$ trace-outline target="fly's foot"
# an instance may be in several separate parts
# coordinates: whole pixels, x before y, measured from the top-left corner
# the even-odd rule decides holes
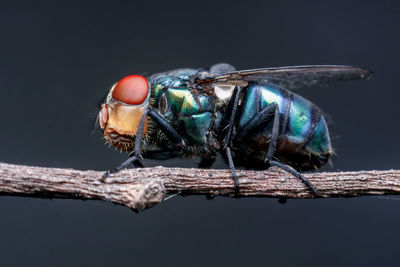
[[[311,190],[315,198],[316,197],[320,197],[320,196],[315,186],[310,182],[305,177],[300,174],[300,176],[303,178],[300,178]]]
[[[134,155],[132,155],[125,161],[118,166],[105,172],[102,177],[102,182],[106,182],[105,181],[109,176],[110,174],[119,172],[121,170],[127,167],[131,164],[135,167],[136,167],[134,163],[139,164],[142,166],[144,166],[138,161],[138,157]]]
[[[229,146],[225,148],[226,154],[227,160],[228,158],[229,167],[231,171],[234,183],[234,197],[237,198],[239,197],[239,181],[235,168],[233,161],[230,147]]]
[[[269,160],[269,165],[271,166],[275,166],[284,170],[285,171],[286,171],[293,175],[302,181],[312,192],[315,198],[320,196],[316,188],[309,180],[296,170],[288,165],[283,164],[277,161],[271,160]]]
[[[264,161],[264,162],[266,169],[269,169],[271,167],[270,160],[269,158],[265,158]]]
[[[106,180],[110,175],[111,174],[118,172],[120,169],[115,168],[113,169],[107,170],[102,176],[101,181],[103,182],[107,181]]]
[[[111,172],[111,170],[106,171],[102,176],[102,179],[101,180],[102,182],[106,182],[105,181],[109,176]]]

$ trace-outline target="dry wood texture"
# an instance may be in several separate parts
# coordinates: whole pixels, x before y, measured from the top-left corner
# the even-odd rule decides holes
[[[202,194],[220,196],[234,196],[233,181],[229,170],[201,169],[169,168],[160,167],[125,170],[110,176],[105,182],[101,179],[103,172],[95,171],[82,171],[70,169],[35,167],[0,163],[0,194],[5,195],[58,198],[93,199],[107,200],[137,210],[142,210],[160,202],[169,194],[180,193],[185,195],[196,194]],[[368,195],[400,194],[400,170],[389,170],[386,171],[332,172],[309,173],[304,175],[316,186],[321,197],[342,197]],[[312,198],[313,196],[309,190],[301,181],[287,173],[273,168],[267,171],[238,171],[240,186],[240,197],[259,197]]]

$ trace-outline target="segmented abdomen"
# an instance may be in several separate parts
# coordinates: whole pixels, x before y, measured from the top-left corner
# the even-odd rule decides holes
[[[280,139],[277,148],[276,155],[285,154],[286,160],[289,154],[293,154],[294,158],[296,154],[323,155],[331,154],[332,150],[327,125],[323,116],[319,108],[307,100],[298,95],[286,90],[271,85],[250,83],[245,95],[243,107],[239,123],[239,127],[243,127],[248,121],[264,108],[273,103],[277,103],[279,108],[280,120]],[[265,151],[268,147],[268,143],[272,128],[272,122],[265,126],[263,131],[256,136],[252,137],[253,142],[250,142],[253,146],[258,145],[261,151]],[[254,145],[254,140],[258,141]]]

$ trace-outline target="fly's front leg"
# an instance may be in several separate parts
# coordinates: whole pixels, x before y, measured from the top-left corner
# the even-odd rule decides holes
[[[275,152],[280,130],[279,119],[279,108],[276,103],[272,103],[266,107],[260,112],[256,115],[245,125],[241,128],[235,138],[234,142],[239,144],[252,135],[263,129],[273,120],[273,124],[270,141],[267,153],[266,154],[264,162],[270,166],[275,166],[284,170],[290,173],[299,179],[307,185],[311,190],[315,196],[318,196],[318,193],[315,187],[303,175],[293,168],[288,165],[283,164],[273,159],[274,152]]]
[[[125,161],[118,166],[105,172],[102,177],[104,181],[110,174],[119,172],[121,170],[127,167],[131,164],[135,164],[133,163],[139,159],[137,157],[133,155],[134,156],[129,155],[131,156]]]
[[[115,173],[127,167],[132,164],[135,167],[144,167],[139,160],[141,158],[141,151],[143,135],[144,125],[145,120],[147,115],[149,115],[166,135],[170,140],[171,142],[180,147],[184,146],[185,144],[184,140],[181,136],[166,119],[161,116],[155,109],[151,107],[143,113],[138,129],[135,139],[134,151],[130,153],[128,159],[118,166],[108,171],[103,174],[103,179],[106,179],[110,174]]]
[[[135,135],[135,140],[134,151],[129,154],[129,158],[118,166],[112,169],[105,172],[102,177],[104,181],[110,174],[115,173],[116,173],[132,164],[134,168],[135,167],[143,167],[143,166],[139,159],[142,158],[141,155],[141,149],[143,137],[144,125],[148,110],[145,110],[140,120],[136,136]]]

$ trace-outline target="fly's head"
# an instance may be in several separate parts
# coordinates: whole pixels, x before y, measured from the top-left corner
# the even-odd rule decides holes
[[[122,79],[117,83],[112,86],[107,96],[105,103],[101,105],[98,117],[98,120],[100,127],[104,133],[104,137],[108,143],[123,151],[129,151],[133,150],[135,142],[135,137],[137,133],[141,119],[148,106],[150,91],[149,84],[145,77],[137,75],[130,75]],[[144,121],[143,136],[146,134],[147,126],[147,116]]]

